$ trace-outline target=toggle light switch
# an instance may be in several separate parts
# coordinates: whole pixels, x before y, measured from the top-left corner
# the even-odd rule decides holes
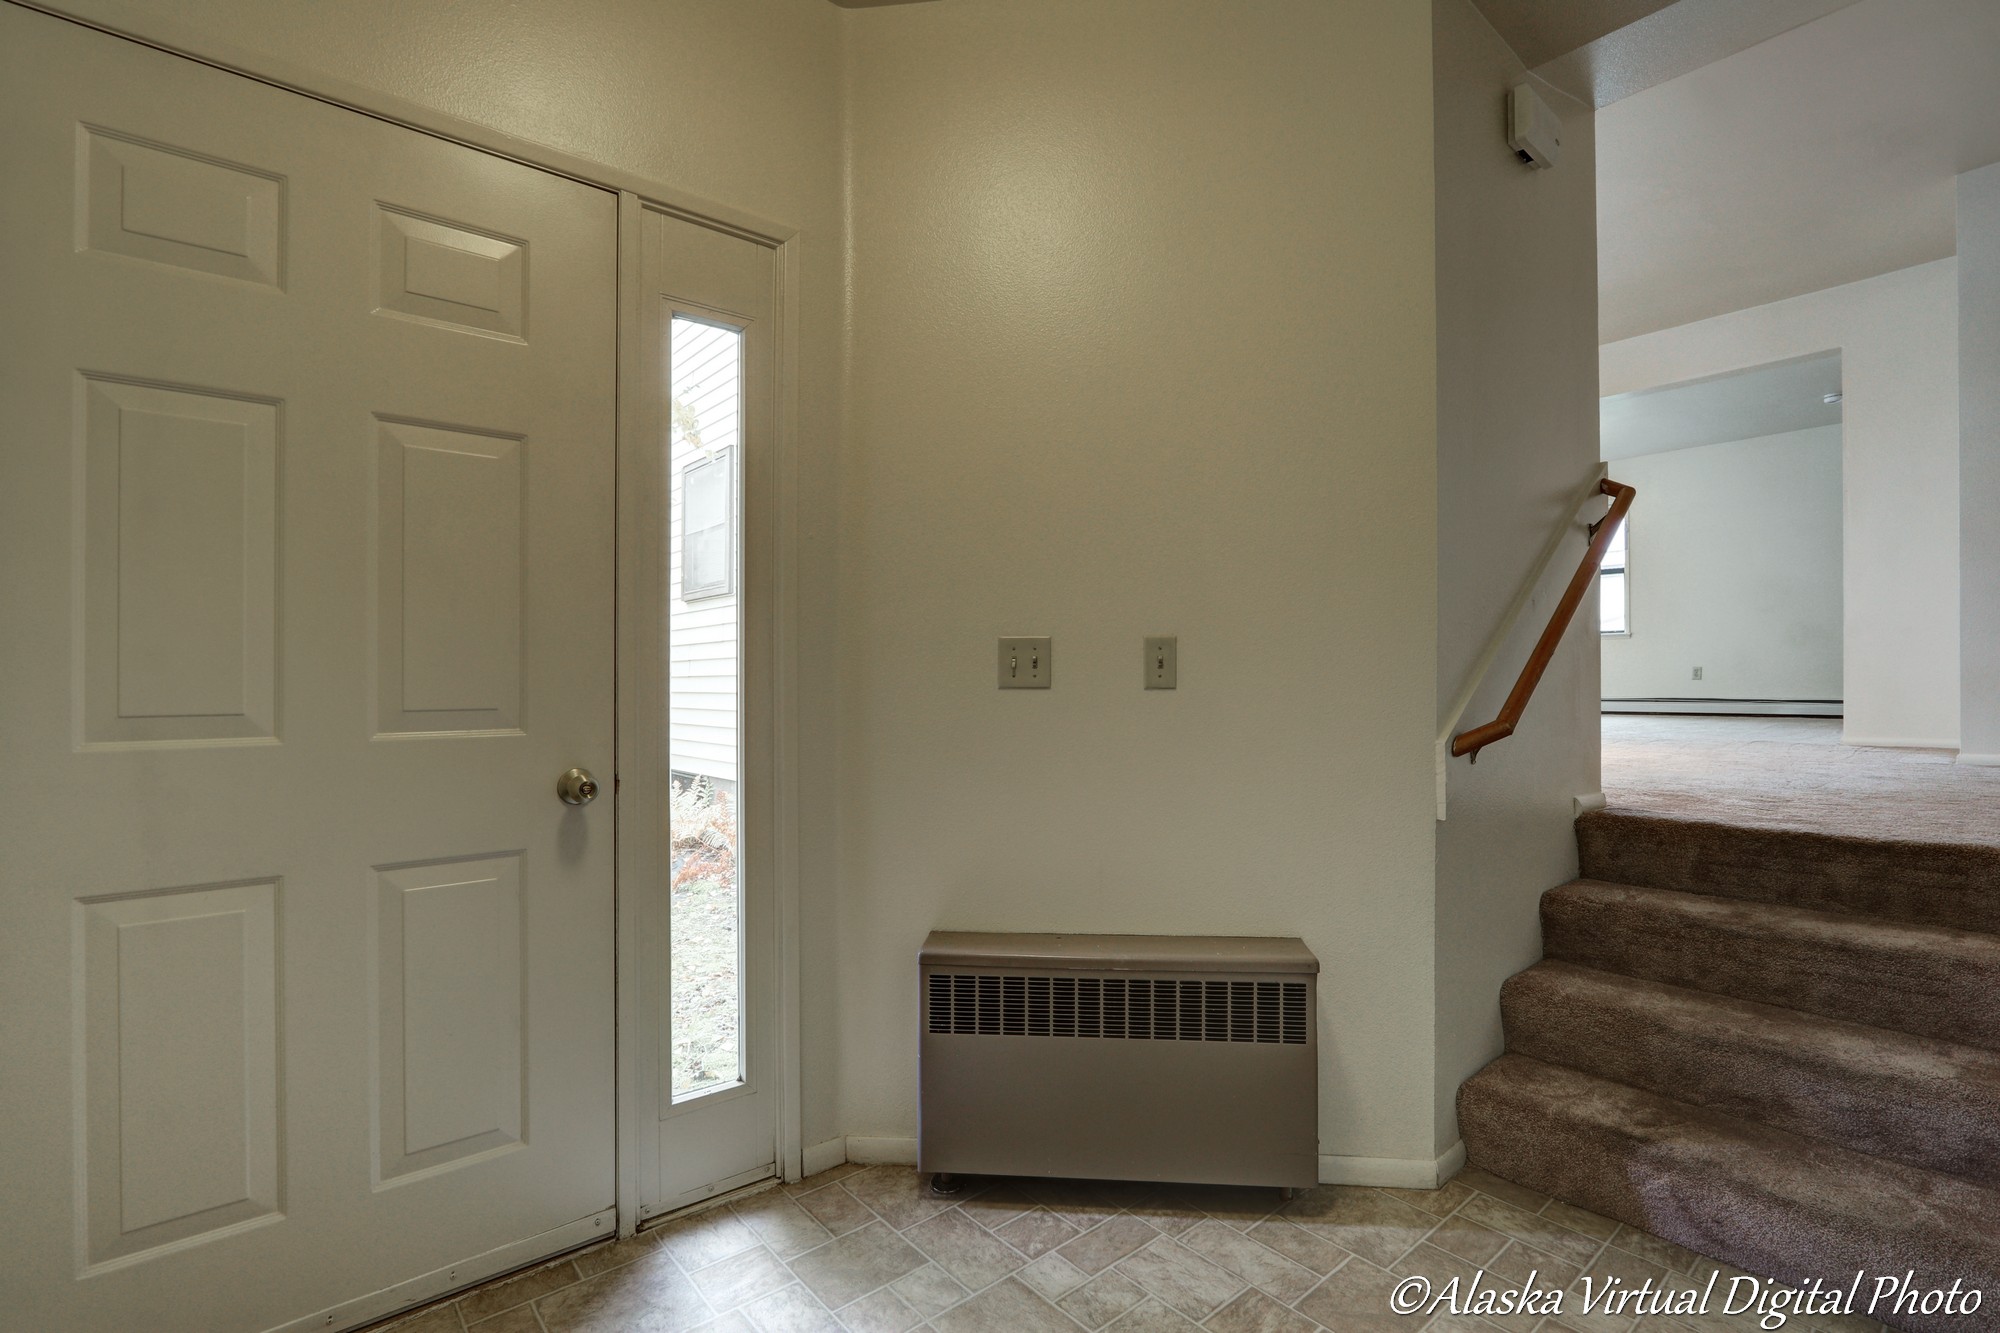
[[[1152,636],[1145,638],[1144,688],[1148,690],[1174,690],[1177,686],[1177,638],[1173,636]]]
[[[1001,689],[1046,689],[1051,687],[1052,643],[1050,637],[1004,637],[999,640],[998,665],[998,684]]]

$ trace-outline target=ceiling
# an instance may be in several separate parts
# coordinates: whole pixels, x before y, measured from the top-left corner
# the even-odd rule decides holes
[[[1532,63],[1535,75],[1586,104],[1600,108],[1745,49],[1852,4],[1857,0],[1679,0],[1671,4],[1650,6],[1651,12],[1626,25]]]
[[[1837,424],[1843,419],[1841,405],[1825,403],[1824,396],[1841,390],[1840,353],[1828,352],[1670,386],[1606,397],[1600,401],[1601,457],[1607,461]]]
[[[1473,0],[1474,5],[1529,68],[1577,49],[1672,5],[1673,0]]]
[[[1857,280],[1955,253],[1955,175],[2000,160],[2000,4],[1992,0],[1863,0],[1604,107],[1596,118],[1599,219],[1600,335],[1610,341]]]

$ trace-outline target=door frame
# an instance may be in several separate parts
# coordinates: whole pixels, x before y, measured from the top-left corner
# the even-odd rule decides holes
[[[650,178],[538,143],[235,44],[125,0],[3,0],[282,89],[614,193],[618,196],[616,453],[620,478],[634,474],[635,451],[647,449],[643,347],[642,220],[649,208],[762,243],[774,252],[776,366],[773,477],[772,697],[762,702],[771,723],[772,889],[776,908],[777,1104],[776,1162],[787,1182],[802,1176],[798,810],[798,374],[799,229]],[[613,794],[616,823],[616,1204],[619,1235],[632,1235],[640,1220],[640,1134],[655,1129],[648,1114],[657,1093],[645,1071],[656,1061],[657,1021],[642,1001],[646,894],[665,895],[664,877],[640,884],[638,867],[662,864],[657,822],[626,819]],[[628,749],[629,691],[646,645],[631,643],[623,613],[641,533],[634,521],[638,487],[617,487],[618,596],[616,738],[620,755]]]
[[[658,888],[620,896],[620,936],[641,966],[670,955],[667,830],[659,817],[669,776],[659,747],[671,706],[671,677],[660,645],[672,619],[663,574],[669,533],[669,468],[664,442],[670,388],[660,373],[668,338],[663,305],[729,317],[665,290],[647,255],[647,217],[653,214],[738,238],[742,233],[681,209],[667,209],[627,192],[620,197],[621,277],[630,273],[637,298],[620,306],[630,326],[620,336],[618,668],[620,783],[634,817],[618,823],[619,874],[624,881]],[[791,514],[775,501],[788,492],[789,452],[777,442],[791,413],[782,337],[787,325],[789,270],[783,248],[757,240],[770,265],[772,414],[768,436],[747,426],[738,445],[740,504],[738,607],[739,885],[759,902],[738,924],[772,913],[769,964],[749,961],[751,977],[765,965],[778,975],[776,996],[745,996],[746,1051],[765,1035],[746,1031],[766,998],[776,1001],[772,1081],[777,1175],[790,1181],[803,1174],[797,1120],[797,1005],[788,1001],[796,978],[795,903],[780,888],[792,883],[788,810],[778,799],[792,766],[783,748],[790,692],[781,664],[797,656],[786,652]],[[636,1038],[630,1079],[632,1148],[641,1224],[767,1178],[762,1167],[710,1181],[702,1198],[652,1202],[662,1121],[671,1115],[663,1050],[672,981],[655,966],[649,977],[637,967],[620,970],[621,989],[631,980],[634,1023],[620,1026]],[[740,1089],[710,1095],[724,1099],[756,1089],[756,1077],[746,1068]]]

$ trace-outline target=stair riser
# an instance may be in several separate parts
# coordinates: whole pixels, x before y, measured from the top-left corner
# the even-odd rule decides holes
[[[1612,898],[1570,893],[1566,887],[1545,895],[1542,906],[1545,956],[1596,969],[2000,1051],[2000,939],[1844,921],[1781,919],[1776,909],[1636,891]]]
[[[1788,831],[1765,830],[1609,813],[1592,813],[1576,821],[1583,878],[1832,911],[2000,935],[2000,848],[1888,842]]]
[[[1810,1020],[1789,1022],[1729,1001],[1638,995],[1533,970],[1511,979],[1501,993],[1507,1050],[1884,1158],[1961,1176],[1990,1187],[2000,1185],[2000,1057],[1968,1047],[1941,1047],[1873,1037],[1868,1030]]]
[[[2000,1287],[2000,1237],[1967,1223],[1963,1193],[1954,1207],[1938,1208],[1919,1194],[1890,1201],[1874,1211],[1822,1200],[1811,1186],[1815,1171],[1832,1181],[1853,1168],[1854,1157],[1810,1144],[1735,1143],[1699,1129],[1678,1135],[1656,1122],[1633,1134],[1572,1110],[1505,1073],[1508,1056],[1464,1084],[1459,1096],[1459,1119],[1470,1162],[1477,1167],[1757,1274],[1801,1284],[1816,1278],[1845,1285],[1857,1271],[1879,1276],[1916,1269],[1921,1285],[1949,1287],[1955,1278],[1986,1292],[1989,1304]],[[1965,1333],[1983,1325],[1984,1311],[1974,1320],[1913,1315],[1887,1320],[1907,1333]]]

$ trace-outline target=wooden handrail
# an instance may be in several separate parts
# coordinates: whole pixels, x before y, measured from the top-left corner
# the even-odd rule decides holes
[[[1629,510],[1636,495],[1635,489],[1607,478],[1599,479],[1597,491],[1613,499],[1607,513],[1590,529],[1592,537],[1583,559],[1495,720],[1453,736],[1449,750],[1453,756],[1469,756],[1475,761],[1479,750],[1512,734],[1599,569],[1618,526]]]

